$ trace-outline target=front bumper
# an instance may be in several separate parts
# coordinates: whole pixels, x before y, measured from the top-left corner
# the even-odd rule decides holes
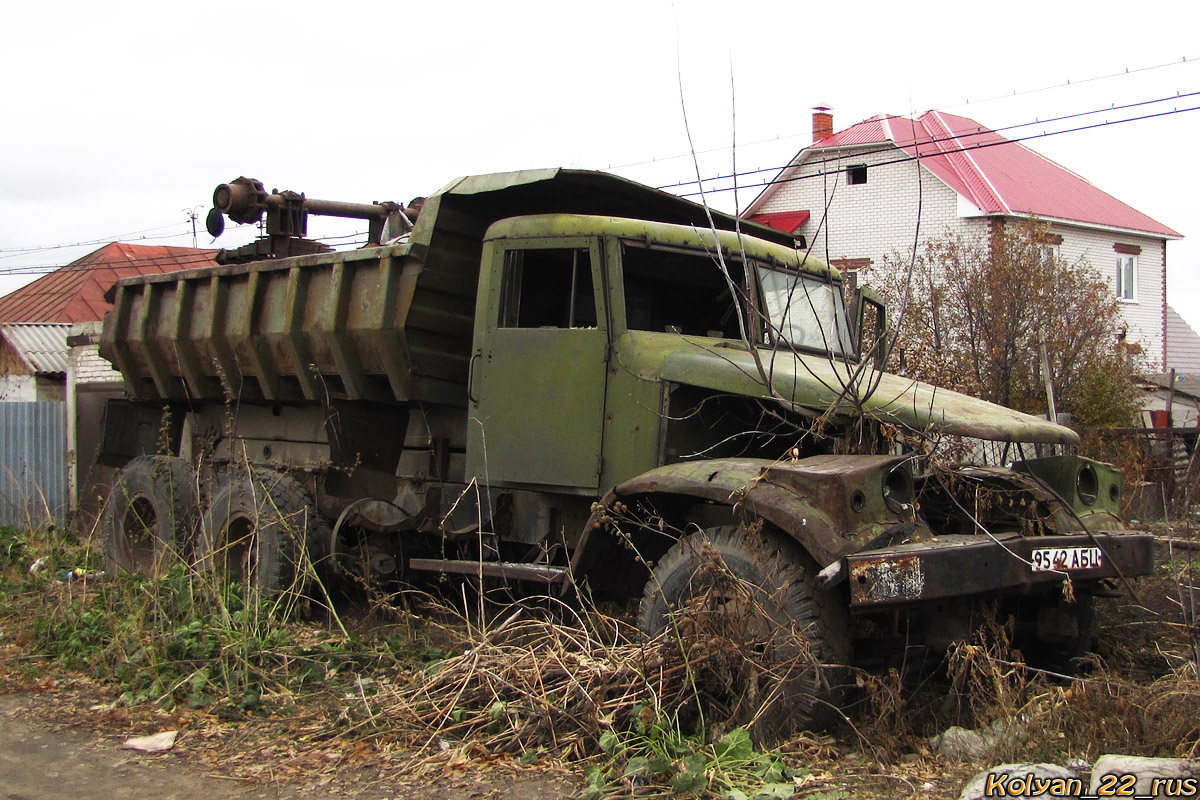
[[[1076,582],[1152,574],[1154,561],[1154,535],[1122,531],[1089,535],[1024,536],[1017,534],[940,536],[931,541],[899,545],[862,552],[846,557],[845,568],[849,575],[851,606],[857,608],[887,606],[978,594],[1027,592],[1052,583],[1060,583],[1067,577]],[[1034,568],[1035,551],[1043,551],[1036,558],[1044,561],[1046,552],[1061,549],[1073,554],[1099,547],[1099,564],[1084,557],[1076,568],[1039,570]]]

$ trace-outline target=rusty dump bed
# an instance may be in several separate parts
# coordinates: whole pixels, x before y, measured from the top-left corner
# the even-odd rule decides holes
[[[600,172],[551,169],[460,178],[426,200],[408,242],[396,245],[125,279],[115,286],[114,307],[105,320],[100,352],[123,373],[128,391],[140,400],[286,402],[333,398],[398,403],[415,401],[464,406],[483,235],[490,224],[502,218],[549,213],[598,214],[708,227],[703,208],[687,200]],[[782,234],[742,223],[754,235],[774,240]],[[731,216],[713,213],[717,227],[733,227]]]
[[[421,399],[454,403],[465,377],[474,295],[462,276],[424,275],[418,302],[414,285],[422,263],[412,256],[410,244],[176,273],[118,284],[113,310],[105,320],[101,351],[124,374],[128,390],[140,400],[207,400],[293,401],[335,397],[395,402]]]

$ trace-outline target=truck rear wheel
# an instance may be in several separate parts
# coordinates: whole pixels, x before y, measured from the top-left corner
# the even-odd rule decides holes
[[[188,462],[174,456],[140,456],[131,460],[118,474],[103,513],[102,526],[105,536],[106,567],[112,572],[131,571],[155,575],[165,570],[180,557],[189,558],[199,512],[194,471]]]
[[[742,526],[723,526],[692,534],[677,541],[658,563],[644,592],[638,623],[641,630],[652,636],[671,626],[679,637],[689,661],[704,655],[697,670],[700,693],[713,697],[713,707],[726,709],[731,724],[746,725],[756,740],[766,743],[799,729],[823,727],[837,718],[850,642],[849,616],[844,602],[814,587],[815,565],[796,543],[774,531],[754,531]],[[706,680],[704,672],[711,672],[716,680]]]
[[[276,593],[296,586],[300,560],[315,537],[317,529],[317,513],[308,493],[290,475],[270,470],[253,470],[226,475],[221,481],[204,514],[202,530],[197,545],[197,559],[202,568],[224,575],[266,593]]]

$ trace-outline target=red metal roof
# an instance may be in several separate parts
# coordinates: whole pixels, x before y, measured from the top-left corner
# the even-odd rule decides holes
[[[799,211],[759,213],[749,217],[749,221],[767,226],[785,233],[793,233],[805,223],[810,218],[810,211],[806,210]]]
[[[833,147],[893,143],[911,155],[919,155],[924,166],[986,214],[1035,216],[1138,231],[1174,238],[1182,235],[1100,190],[1084,178],[1018,142],[1014,142],[968,118],[931,110],[916,119],[886,115],[876,116],[815,142],[808,150],[815,151]]]
[[[103,295],[120,277],[165,273],[214,265],[217,251],[182,247],[136,245],[113,242],[0,298],[0,322],[76,323],[101,320],[111,305],[105,301]]]

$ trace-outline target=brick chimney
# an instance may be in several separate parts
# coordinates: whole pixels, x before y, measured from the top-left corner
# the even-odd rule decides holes
[[[833,119],[831,107],[826,104],[819,104],[813,107],[812,123],[813,137],[813,143],[832,134],[833,132]]]

